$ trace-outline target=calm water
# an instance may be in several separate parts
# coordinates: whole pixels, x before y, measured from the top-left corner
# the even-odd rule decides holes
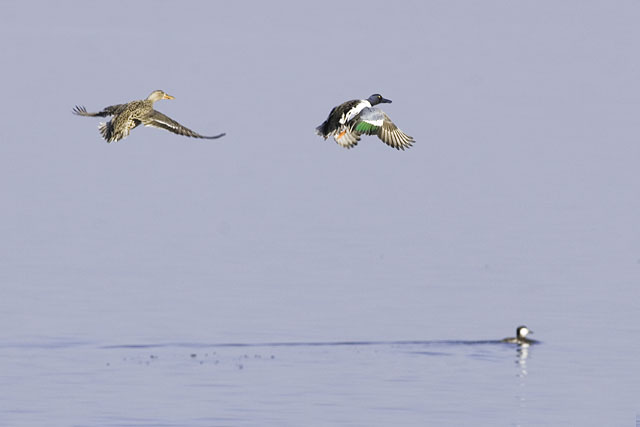
[[[108,267],[119,274],[88,271],[62,272],[42,259],[41,274],[24,271],[4,291],[1,308],[4,337],[1,347],[0,419],[5,426],[69,425],[91,426],[381,425],[630,425],[637,399],[635,344],[621,344],[633,328],[624,329],[629,307],[612,305],[604,293],[598,298],[583,295],[584,281],[562,282],[563,291],[540,296],[537,289],[526,291],[505,307],[490,304],[496,293],[508,293],[510,285],[488,267],[424,266],[441,272],[442,279],[417,280],[400,274],[394,280],[374,282],[357,255],[348,269],[356,268],[361,280],[324,282],[335,270],[315,270],[316,277],[299,284],[292,278],[273,285],[247,273],[235,282],[217,282],[187,274],[197,267],[181,269],[156,264],[157,273],[144,274],[150,265],[136,266],[123,260]],[[541,343],[525,348],[494,341],[513,333],[518,321],[527,322]],[[252,255],[268,265],[286,254]],[[375,238],[360,249],[377,246]],[[520,267],[524,276],[529,267],[524,261]],[[466,282],[458,275],[474,277]]]
[[[631,425],[640,412],[639,328],[640,240],[640,138],[638,64],[640,2],[505,2],[494,0],[479,2],[333,2],[309,3],[129,2],[125,14],[117,4],[0,2],[0,50],[3,56],[0,149],[0,427],[77,426],[412,426],[437,425],[608,426]],[[384,109],[417,143],[400,153],[369,137],[348,151],[313,134],[334,104],[377,92],[394,101]],[[142,97],[160,88],[177,98],[157,104],[159,110],[202,134],[228,133],[218,141],[196,141],[151,128],[136,129],[117,145],[101,141],[95,120],[71,115],[74,104],[93,110]],[[541,343],[526,349],[497,342],[525,323]]]
[[[215,345],[199,343],[100,346],[95,343],[60,341],[7,345],[2,348],[4,365],[13,368],[3,376],[3,400],[12,406],[2,409],[3,425],[173,426],[283,425],[629,425],[633,418],[624,405],[596,388],[607,383],[606,375],[594,372],[587,382],[566,347],[554,348],[548,344],[525,348],[500,343],[480,342],[337,342]],[[551,376],[555,387],[543,380]]]

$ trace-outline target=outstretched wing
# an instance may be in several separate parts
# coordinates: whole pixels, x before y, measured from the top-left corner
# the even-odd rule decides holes
[[[187,128],[165,115],[157,111],[153,110],[146,117],[141,120],[144,125],[164,129],[179,135],[196,138],[207,139],[216,139],[225,135],[225,133],[213,136],[203,136]]]
[[[98,112],[88,112],[84,106],[76,106],[72,109],[73,114],[90,117],[103,117],[110,116],[116,114],[117,110],[123,105],[119,104],[117,105],[109,106]]]
[[[391,120],[388,115],[378,108],[368,107],[362,110],[358,118],[354,119],[350,128],[352,132],[370,135],[376,135],[385,143],[390,146],[399,150],[404,150],[411,147],[415,140],[410,136],[401,131]]]

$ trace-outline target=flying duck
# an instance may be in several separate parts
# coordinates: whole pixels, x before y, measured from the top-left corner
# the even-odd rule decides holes
[[[533,333],[533,331],[529,330],[525,325],[518,327],[516,331],[516,337],[505,338],[501,341],[506,343],[523,344],[533,344],[538,341],[526,338],[528,334]]]
[[[213,139],[219,138],[225,135],[225,133],[213,136],[203,136],[187,128],[165,115],[153,109],[153,105],[157,101],[165,99],[174,99],[174,97],[160,90],[154,90],[146,99],[134,101],[128,103],[109,106],[98,112],[94,113],[87,112],[85,106],[75,106],[73,113],[81,116],[98,117],[114,116],[111,120],[106,123],[100,123],[99,130],[104,139],[109,143],[120,140],[128,136],[131,130],[142,124],[145,126],[150,126],[167,130],[176,134],[194,138]]]
[[[347,101],[333,108],[324,122],[316,128],[316,133],[326,139],[331,135],[338,144],[346,148],[351,148],[356,146],[362,134],[371,135],[376,135],[386,144],[399,150],[404,150],[412,146],[414,139],[400,130],[382,110],[373,106],[382,103],[391,103],[392,101],[384,98],[379,94],[373,94],[367,99]]]

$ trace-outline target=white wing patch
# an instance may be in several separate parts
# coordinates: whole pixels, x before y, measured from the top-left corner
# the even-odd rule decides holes
[[[383,125],[384,119],[383,120],[382,118],[377,120],[367,119],[361,120],[363,121],[377,127],[381,127]]]

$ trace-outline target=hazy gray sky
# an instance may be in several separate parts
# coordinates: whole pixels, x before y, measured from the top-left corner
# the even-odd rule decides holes
[[[306,307],[314,303],[304,299],[304,285],[328,286],[325,303],[334,307],[337,320],[360,319],[343,325],[345,335],[358,335],[386,321],[391,336],[420,320],[423,334],[435,338],[467,333],[461,324],[484,331],[519,323],[523,313],[505,301],[540,298],[526,317],[554,325],[546,303],[567,297],[588,298],[589,289],[603,299],[602,313],[626,301],[630,284],[639,276],[640,245],[638,184],[640,7],[636,1],[448,2],[108,2],[2,2],[0,17],[3,89],[0,166],[3,207],[0,213],[0,279],[5,283],[39,285],[44,281],[112,283],[128,289],[132,282],[157,283],[158,291],[179,281],[202,281],[201,295],[222,318],[219,295],[238,291],[239,312],[260,311],[268,303]],[[376,92],[394,101],[383,107],[399,127],[417,139],[414,148],[399,153],[369,136],[351,151],[315,136],[314,129],[337,103]],[[154,89],[164,89],[177,99],[159,102],[156,108],[202,134],[228,133],[222,140],[196,141],[156,129],[140,128],[118,144],[105,144],[97,130],[99,120],[73,116],[70,109],[78,103],[92,110],[146,96]],[[392,289],[383,319],[376,317],[376,291],[348,287],[351,282]],[[484,308],[501,308],[494,316],[485,316],[465,299],[465,289],[482,284]],[[255,295],[241,285],[268,283],[276,288]],[[431,298],[429,288],[437,285],[451,287],[449,297]],[[179,329],[183,311],[167,314],[167,323]],[[561,282],[584,283],[585,295],[562,287]],[[229,283],[215,292],[203,284],[209,279]],[[283,323],[298,321],[301,313],[283,311]],[[323,337],[336,331],[329,325],[313,330]],[[452,307],[432,315],[429,304]],[[44,324],[36,321],[26,331],[39,332]],[[622,322],[623,311],[612,314],[611,322]],[[315,324],[328,321],[322,313]],[[493,271],[480,279],[477,272]]]

